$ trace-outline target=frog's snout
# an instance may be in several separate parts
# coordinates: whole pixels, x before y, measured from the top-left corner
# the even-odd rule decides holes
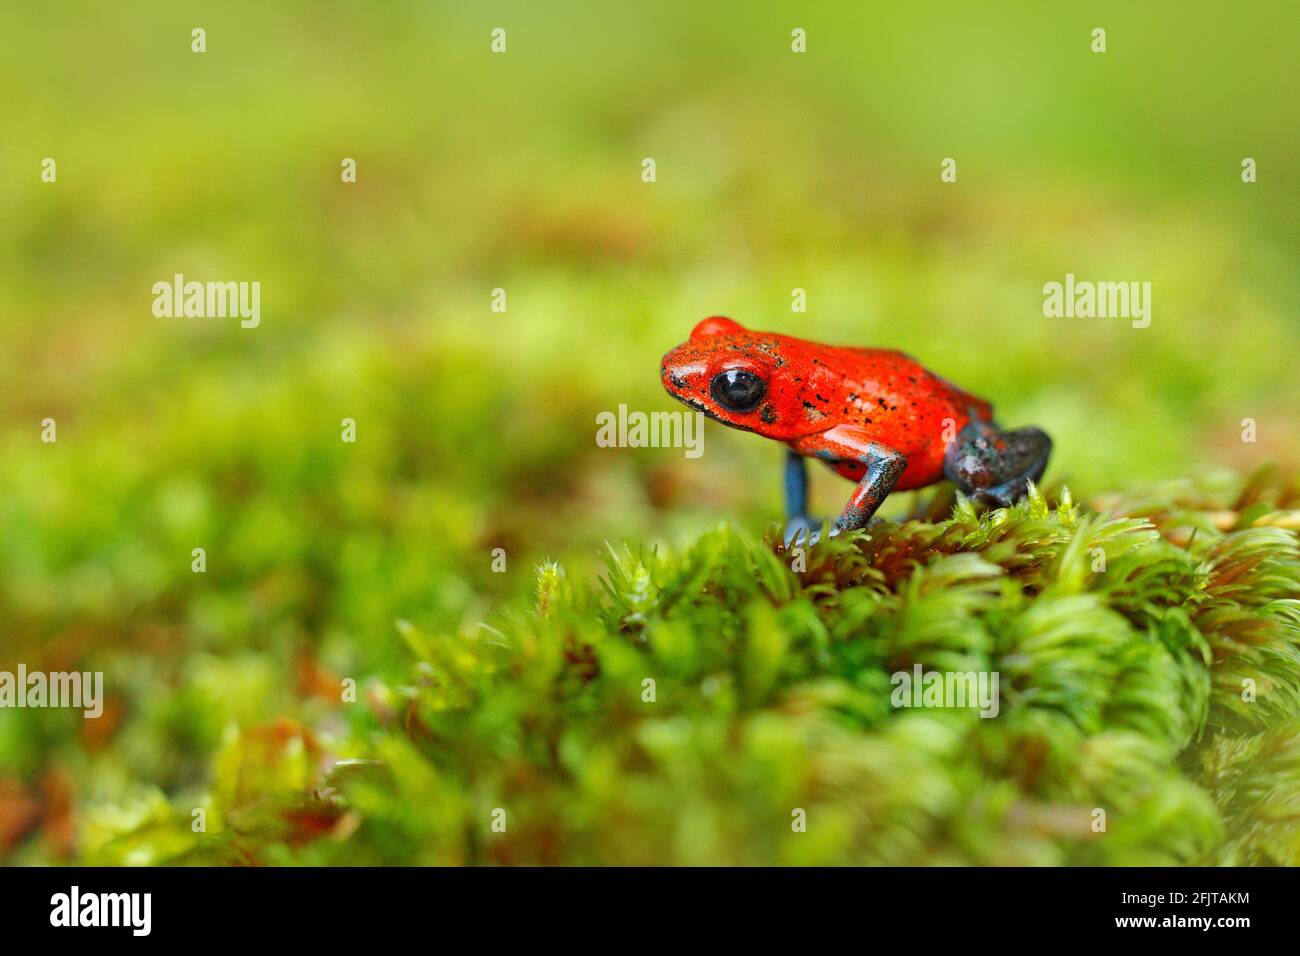
[[[680,390],[687,388],[687,383],[684,377],[673,371],[666,363],[661,366],[661,378],[666,388],[670,386],[675,389]]]
[[[707,402],[708,376],[708,359],[687,343],[676,347],[664,355],[660,365],[661,382],[665,390],[675,398],[693,406]]]
[[[680,355],[681,350],[679,346],[665,354],[661,362],[661,382],[667,391],[676,394],[686,390],[690,387]]]

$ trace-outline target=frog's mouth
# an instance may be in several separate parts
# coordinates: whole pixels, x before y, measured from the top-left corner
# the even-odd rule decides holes
[[[730,427],[750,432],[755,430],[750,427],[740,423],[722,418],[704,403],[698,400],[675,392],[670,389],[666,389],[669,395],[699,412],[710,419]]]

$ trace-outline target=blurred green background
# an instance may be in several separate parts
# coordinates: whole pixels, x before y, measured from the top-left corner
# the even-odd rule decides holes
[[[684,544],[725,517],[755,531],[780,518],[778,446],[710,423],[700,460],[674,450],[597,448],[598,411],[677,409],[658,387],[658,358],[706,314],[818,340],[900,348],[997,405],[1005,424],[1038,423],[1057,441],[1048,481],[1088,496],[1202,469],[1297,461],[1297,164],[1300,148],[1292,10],[1282,2],[1204,9],[1175,5],[776,4],[134,3],[127,7],[82,2],[7,8],[1,38],[0,235],[0,666],[107,671],[109,712],[91,723],[57,711],[0,712],[0,858],[21,862],[85,858],[98,826],[206,791],[226,727],[264,727],[282,716],[342,738],[352,718],[336,704],[339,677],[401,679],[411,663],[397,620],[437,633],[480,620],[532,591],[537,562],[556,557],[577,580],[593,577],[603,541]],[[1152,282],[1152,324],[1042,317],[1042,286],[1070,272],[1082,279]],[[261,282],[261,322],[153,318],[151,285],[181,271],[189,279]],[[827,473],[813,489],[820,512],[835,512],[850,486]],[[492,28],[506,28],[508,53],[489,52]],[[341,158],[357,159],[358,182],[340,182]],[[942,158],[957,159],[958,182],[940,183]],[[193,547],[207,549],[207,574],[190,572]],[[190,52],[191,28],[207,30],[207,53]],[[42,158],[57,160],[58,183],[40,182]],[[1240,181],[1243,156],[1258,162],[1258,183]],[[40,442],[43,418],[57,419],[58,443]],[[807,54],[790,52],[794,27],[807,30]],[[1257,420],[1258,442],[1241,442],[1241,419]],[[339,441],[345,417],[357,420],[357,443]],[[807,313],[790,311],[793,288],[807,290]],[[1089,50],[1096,26],[1107,29],[1107,53]],[[641,182],[642,158],[657,160],[657,182]],[[488,308],[496,287],[509,295],[505,314]],[[490,568],[496,547],[507,551],[507,573]]]

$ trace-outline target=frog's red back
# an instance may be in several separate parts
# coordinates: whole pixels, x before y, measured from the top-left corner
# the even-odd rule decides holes
[[[776,334],[778,352],[787,358],[787,369],[792,363],[807,372],[800,376],[798,400],[807,421],[828,427],[840,424],[858,425],[885,445],[907,456],[908,464],[896,487],[900,490],[924,486],[940,479],[947,445],[972,418],[992,421],[993,406],[927,369],[910,356],[897,350],[827,345]],[[864,469],[859,463],[838,463],[831,467],[849,479],[860,480]]]

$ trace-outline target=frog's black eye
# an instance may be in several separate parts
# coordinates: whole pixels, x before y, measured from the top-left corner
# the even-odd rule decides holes
[[[766,392],[766,382],[753,372],[737,369],[721,371],[711,381],[711,396],[723,407],[736,412],[746,412],[756,407]]]

